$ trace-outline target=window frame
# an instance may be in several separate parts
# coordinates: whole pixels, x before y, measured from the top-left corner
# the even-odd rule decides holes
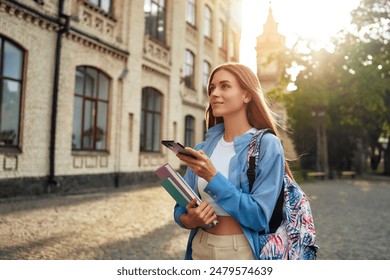
[[[186,22],[193,27],[196,27],[196,0],[187,0],[186,3]]]
[[[142,87],[141,106],[141,115],[140,138],[140,152],[155,153],[161,152],[161,145],[160,145],[162,126],[162,119],[163,99],[163,95],[160,91],[153,87]],[[148,133],[149,129],[147,122],[148,115],[152,117],[152,125],[151,134],[150,147],[148,147]],[[144,98],[148,98],[150,93],[152,93],[153,101],[152,109],[148,108],[147,106],[151,104],[149,98],[145,102]],[[158,111],[155,107],[156,102],[156,98],[160,99],[158,102],[160,106]],[[156,127],[156,117],[158,117],[158,130]],[[146,104],[146,109],[144,106]]]
[[[0,145],[0,152],[21,152],[22,126],[22,105],[24,97],[25,79],[26,74],[25,71],[27,60],[26,58],[27,54],[26,50],[20,45],[7,37],[0,34],[0,132],[1,130],[1,117],[3,106],[3,92],[5,81],[11,81],[15,82],[19,84],[18,114],[17,129],[16,127],[17,135],[15,136],[16,144]],[[7,43],[18,50],[21,54],[21,59],[19,67],[20,77],[18,78],[5,76],[4,71],[4,67],[3,63],[5,60],[5,43]]]
[[[76,74],[81,68],[83,72],[82,93],[77,93],[77,75],[75,81],[73,111],[72,132],[72,152],[108,152],[109,113],[110,103],[110,95],[112,79],[108,75],[98,68],[86,65],[80,65],[76,67]],[[80,139],[80,148],[75,147],[73,140],[73,136],[75,133],[76,109],[75,104],[77,98],[81,98],[81,114]],[[100,136],[98,133],[98,119],[101,115],[100,114],[99,107],[102,103],[106,105],[106,114],[104,118],[105,122],[105,131],[103,131],[104,142],[104,147],[100,148],[97,147],[98,140]],[[85,129],[84,129],[86,118],[86,113],[88,104],[91,104],[91,111],[92,117],[89,124],[93,124],[92,131],[92,147],[89,147],[84,144],[85,138]],[[97,80],[93,82],[97,85],[96,91],[93,88],[92,91],[96,93],[96,97],[87,95],[87,80],[86,75],[88,70],[97,72],[96,73]],[[107,82],[107,86],[106,99],[100,98],[101,91],[100,87],[101,77],[105,78]]]
[[[186,115],[184,124],[185,122],[184,140],[184,144],[186,147],[190,147],[193,148],[195,144],[195,118],[191,115]],[[188,125],[191,124],[190,126]]]
[[[211,64],[206,60],[203,61],[202,74],[202,83],[203,93],[206,95],[208,95],[208,87],[207,89],[208,81],[209,77],[211,73]],[[206,70],[206,66],[207,68],[207,73]]]
[[[218,24],[218,48],[224,50],[226,50],[226,26],[225,22],[221,19],[219,19]]]
[[[212,16],[213,18],[213,13],[211,9],[208,5],[205,5],[204,12],[204,28],[203,33],[204,37],[210,40],[212,39],[212,25],[213,21]]]
[[[163,43],[166,44],[167,36],[167,18],[166,1],[164,0],[146,0],[144,2],[145,31],[145,35],[148,35],[154,39]],[[157,16],[154,20],[152,17],[147,17],[145,8],[149,5],[148,7],[151,12],[153,9],[153,5],[158,7],[157,8]],[[162,25],[163,31],[161,32],[158,30],[160,26],[158,22],[161,18],[163,19],[163,23]],[[149,24],[148,20],[150,20],[150,19],[154,21],[149,21],[153,24]],[[152,12],[149,13],[152,14]]]
[[[98,2],[96,3],[92,2],[92,0],[87,0],[89,4],[97,7],[103,11],[108,14],[112,14],[113,9],[112,4],[113,6],[113,0],[108,0],[109,2],[109,8],[107,11],[103,6],[102,8],[103,2],[105,0],[95,0]]]
[[[230,34],[228,50],[229,52],[229,59],[236,59],[236,33],[232,30],[229,31]]]
[[[185,50],[184,69],[184,83],[186,87],[193,89],[195,88],[195,55],[191,50],[187,49]],[[188,60],[193,60],[191,61]]]

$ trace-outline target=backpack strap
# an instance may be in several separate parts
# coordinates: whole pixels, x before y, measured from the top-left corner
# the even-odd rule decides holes
[[[260,151],[261,140],[264,134],[268,132],[273,133],[272,129],[267,128],[265,129],[261,129],[257,131],[256,132],[253,136],[251,141],[249,145],[248,156],[248,164],[247,175],[249,183],[249,192],[251,192],[256,176],[256,166],[258,162]]]
[[[261,141],[264,134],[268,132],[273,133],[271,129],[267,128],[263,129],[257,131],[252,138],[249,146],[248,155],[248,168],[247,173],[249,184],[249,194],[252,190],[253,186],[256,176],[256,165],[257,165],[260,152]],[[276,232],[283,220],[283,209],[284,195],[284,191],[283,186],[279,195],[272,215],[269,224],[269,232],[272,233]],[[264,234],[266,233],[263,229],[259,234]]]
[[[269,232],[271,233],[275,233],[278,228],[281,224],[283,220],[283,213],[284,193],[284,188],[282,187],[281,191],[278,198],[273,212],[269,223]]]

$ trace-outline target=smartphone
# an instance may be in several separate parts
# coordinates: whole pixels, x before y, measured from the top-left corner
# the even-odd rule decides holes
[[[175,140],[163,140],[161,141],[162,145],[163,145],[167,147],[171,150],[176,154],[182,154],[190,157],[196,159],[196,157],[185,150],[185,146],[179,143],[174,141]]]

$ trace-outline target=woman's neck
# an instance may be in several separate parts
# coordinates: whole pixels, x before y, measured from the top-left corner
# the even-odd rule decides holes
[[[225,128],[224,135],[224,140],[227,142],[231,142],[233,141],[235,137],[239,136],[245,133],[250,129],[252,128],[247,119],[248,118],[228,118],[224,117],[224,130]]]

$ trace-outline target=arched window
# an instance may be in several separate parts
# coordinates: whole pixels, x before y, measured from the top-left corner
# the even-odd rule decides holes
[[[186,116],[185,117],[185,146],[190,147],[194,147],[195,131],[195,120],[193,116],[189,115],[188,115]]]
[[[194,88],[194,84],[195,62],[195,57],[193,53],[189,50],[186,50],[185,53],[185,58],[184,73],[184,77],[185,85],[190,88]]]
[[[23,84],[24,50],[12,42],[1,36],[0,37],[0,148],[5,147],[18,147],[19,145],[20,122],[21,108],[21,101]]]
[[[212,13],[210,8],[206,5],[205,8],[204,13],[204,36],[210,39],[212,38]]]
[[[145,28],[145,33],[158,40],[165,43],[166,39],[166,19],[165,0],[145,0],[144,3]]]
[[[187,0],[186,9],[186,22],[195,27],[196,25],[196,1],[194,0]]]
[[[211,67],[210,63],[209,63],[205,60],[204,59],[203,66],[203,77],[202,82],[203,92],[206,96],[208,94],[207,89],[208,81],[211,71]]]
[[[230,31],[229,46],[228,50],[229,52],[229,59],[231,60],[235,60],[236,58],[236,41],[236,34],[232,31]]]
[[[86,66],[78,66],[76,69],[75,96],[74,101],[73,128],[72,141],[72,150],[107,150],[107,138],[108,114],[109,94],[110,82],[109,77],[102,72],[95,68]]]
[[[226,37],[225,30],[225,25],[224,21],[220,19],[218,25],[218,47],[221,49],[225,49],[226,47],[226,40],[225,35]]]
[[[151,87],[147,87],[142,89],[142,99],[141,122],[140,149],[141,151],[148,152],[160,152],[161,128],[161,122],[162,100],[162,96],[159,91]]]

